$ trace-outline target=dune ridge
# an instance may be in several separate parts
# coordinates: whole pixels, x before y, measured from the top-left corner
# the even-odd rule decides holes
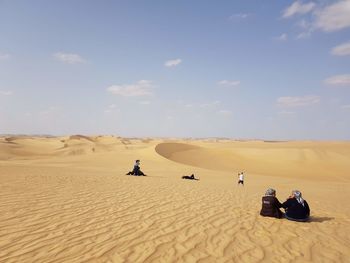
[[[350,208],[347,202],[349,195],[349,142],[284,142],[278,143],[194,140],[174,140],[131,138],[123,138],[111,136],[68,136],[53,138],[0,138],[0,262],[347,262],[350,257]],[[282,202],[295,187],[301,190],[310,205],[312,217],[309,223],[302,224],[280,219],[264,218],[259,216],[261,197],[268,186],[276,188],[278,197]],[[131,169],[135,159],[141,159],[141,168],[150,176],[146,177],[125,176],[126,172]],[[242,169],[246,172],[246,186],[237,187],[236,173]],[[201,181],[189,181],[180,179],[182,175],[191,173],[199,177]],[[305,172],[294,175],[299,168],[293,166],[302,166]],[[262,163],[269,164],[268,169],[264,169]],[[284,166],[291,166],[282,173]],[[71,154],[78,149],[86,150]]]

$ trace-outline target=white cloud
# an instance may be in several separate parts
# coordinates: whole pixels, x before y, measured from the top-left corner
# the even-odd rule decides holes
[[[332,49],[331,54],[339,56],[343,56],[350,55],[350,41],[346,43],[344,43],[342,44],[337,46]]]
[[[306,106],[316,104],[320,102],[320,98],[319,96],[309,95],[310,96],[296,97],[288,97],[290,96],[284,97],[280,97],[277,99],[277,103],[279,106],[286,107],[291,107]]]
[[[172,60],[169,60],[164,63],[164,66],[169,67],[171,67],[179,65],[181,62],[182,64],[182,59],[176,59]]]
[[[59,52],[55,53],[54,52],[53,56],[55,59],[61,62],[69,64],[74,64],[85,63],[86,61],[80,55],[72,53],[68,53]]]
[[[309,38],[314,30],[314,28],[311,21],[305,20],[307,19],[302,19],[296,24],[304,31],[297,35],[296,39],[302,39]]]
[[[7,60],[12,56],[10,54],[6,53],[0,53],[0,61],[3,60]]]
[[[310,28],[311,24],[310,22],[305,19],[301,19],[297,24],[300,28],[306,29]]]
[[[232,114],[232,112],[228,110],[220,110],[217,112],[221,115],[227,116],[231,116]]]
[[[337,31],[350,27],[350,0],[340,0],[336,1],[323,1],[316,5],[315,3],[311,2],[303,4],[300,0],[295,2],[283,12],[283,17],[286,18],[290,17],[296,14],[306,14],[311,12],[311,15],[307,17],[302,19],[298,24],[303,30],[303,32],[299,33],[296,38],[301,39],[310,37],[313,32],[317,30],[321,30],[326,32],[330,32]],[[333,2],[331,4],[325,5],[321,3]]]
[[[342,75],[337,75],[329,78],[324,81],[325,83],[329,85],[340,86],[350,86],[350,74],[344,74]]]
[[[343,106],[340,108],[345,109],[347,110],[350,109],[350,105],[342,105]]]
[[[311,11],[315,8],[316,4],[312,2],[303,4],[301,1],[297,1],[295,2],[283,11],[283,13],[282,17],[284,18],[288,18],[293,16],[297,14],[305,14]]]
[[[324,8],[315,12],[316,18],[314,25],[315,27],[327,32],[336,31],[349,27],[350,27],[350,0],[341,0]]]
[[[309,30],[298,34],[296,38],[297,39],[303,39],[308,38],[310,37],[313,30]]]
[[[108,114],[114,112],[120,112],[120,110],[116,108],[116,105],[114,104],[112,104],[108,106],[106,110],[103,110],[105,111],[103,112]]]
[[[218,82],[219,85],[228,87],[237,86],[240,84],[240,81],[236,80],[232,81],[226,80],[222,80]]]
[[[236,13],[238,14],[234,14],[229,17],[229,20],[238,19],[245,19],[250,16],[250,14],[244,13]]]
[[[7,96],[13,95],[13,92],[11,91],[1,91],[0,89],[0,95]]]
[[[113,85],[107,88],[107,91],[115,95],[126,96],[124,97],[140,96],[151,95],[153,94],[152,90],[154,86],[151,81],[147,80],[141,80],[133,84],[132,84]]]
[[[288,35],[285,33],[282,34],[276,38],[277,40],[282,41],[286,41],[288,39]]]
[[[212,102],[200,104],[199,107],[204,108],[206,108],[215,107],[221,103],[221,102],[217,100]]]
[[[149,101],[140,101],[139,104],[144,105],[149,105],[152,103]]]
[[[190,104],[185,104],[184,107],[189,108],[193,108],[194,106],[195,105],[188,103]]]

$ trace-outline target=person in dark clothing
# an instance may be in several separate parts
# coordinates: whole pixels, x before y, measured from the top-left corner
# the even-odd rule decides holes
[[[193,173],[191,176],[182,176],[182,179],[196,180],[200,180],[196,178],[195,177]]]
[[[133,171],[128,172],[126,175],[144,176],[146,176],[140,169],[140,160],[136,160],[135,163],[133,170]]]
[[[263,196],[262,198],[262,208],[260,212],[261,217],[262,216],[269,217],[282,218],[283,216],[282,210],[278,209],[282,207],[282,205],[276,197],[276,192],[274,189],[270,188],[266,191],[264,198]]]
[[[297,190],[293,190],[291,195],[282,205],[286,212],[286,218],[289,220],[297,221],[302,222],[308,221],[310,214],[310,209],[308,203],[302,197],[302,196],[301,192]]]

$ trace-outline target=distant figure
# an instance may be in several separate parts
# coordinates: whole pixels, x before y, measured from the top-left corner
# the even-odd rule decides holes
[[[196,180],[200,180],[197,178],[196,179],[193,173],[191,176],[182,176],[182,179]]]
[[[244,176],[243,172],[239,172],[241,173],[238,173],[238,185],[241,184],[244,186]]]
[[[134,166],[133,170],[132,171],[127,173],[126,175],[144,176],[146,176],[140,169],[140,160],[136,160]]]
[[[265,192],[265,196],[263,197],[262,198],[262,207],[260,213],[261,216],[269,217],[282,218],[283,216],[282,210],[278,209],[282,207],[282,205],[276,197],[276,192],[274,189],[270,188]]]
[[[282,206],[285,210],[286,214],[285,214],[287,219],[290,220],[295,221],[304,222],[308,220],[310,215],[310,209],[307,202],[302,197],[302,196],[301,192],[297,190],[293,190],[291,195],[282,205]]]

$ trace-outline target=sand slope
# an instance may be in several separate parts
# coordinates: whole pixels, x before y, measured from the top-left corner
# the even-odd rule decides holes
[[[342,142],[244,142],[205,140],[199,141],[132,139],[109,136],[72,136],[61,138],[0,138],[0,262],[350,262],[350,208],[348,204],[350,180],[350,143]],[[311,206],[312,220],[308,224],[259,217],[261,197],[266,188],[271,186],[276,188],[279,199],[283,201],[294,187],[300,189]],[[143,170],[151,176],[145,177],[124,176],[132,167],[134,159],[141,159]],[[247,171],[245,187],[236,187],[236,173],[242,169]],[[180,179],[181,175],[193,173],[200,177],[200,181],[188,181]]]
[[[287,177],[311,179],[318,178],[333,180],[337,177],[340,181],[345,177],[350,168],[349,158],[350,154],[350,143],[343,143],[331,142],[327,143],[313,142],[246,142],[202,143],[194,142],[191,144],[168,142],[158,144],[155,149],[159,154],[176,162],[204,168],[208,169],[226,171],[234,171],[242,169],[255,173]],[[202,147],[194,144],[202,144]]]

